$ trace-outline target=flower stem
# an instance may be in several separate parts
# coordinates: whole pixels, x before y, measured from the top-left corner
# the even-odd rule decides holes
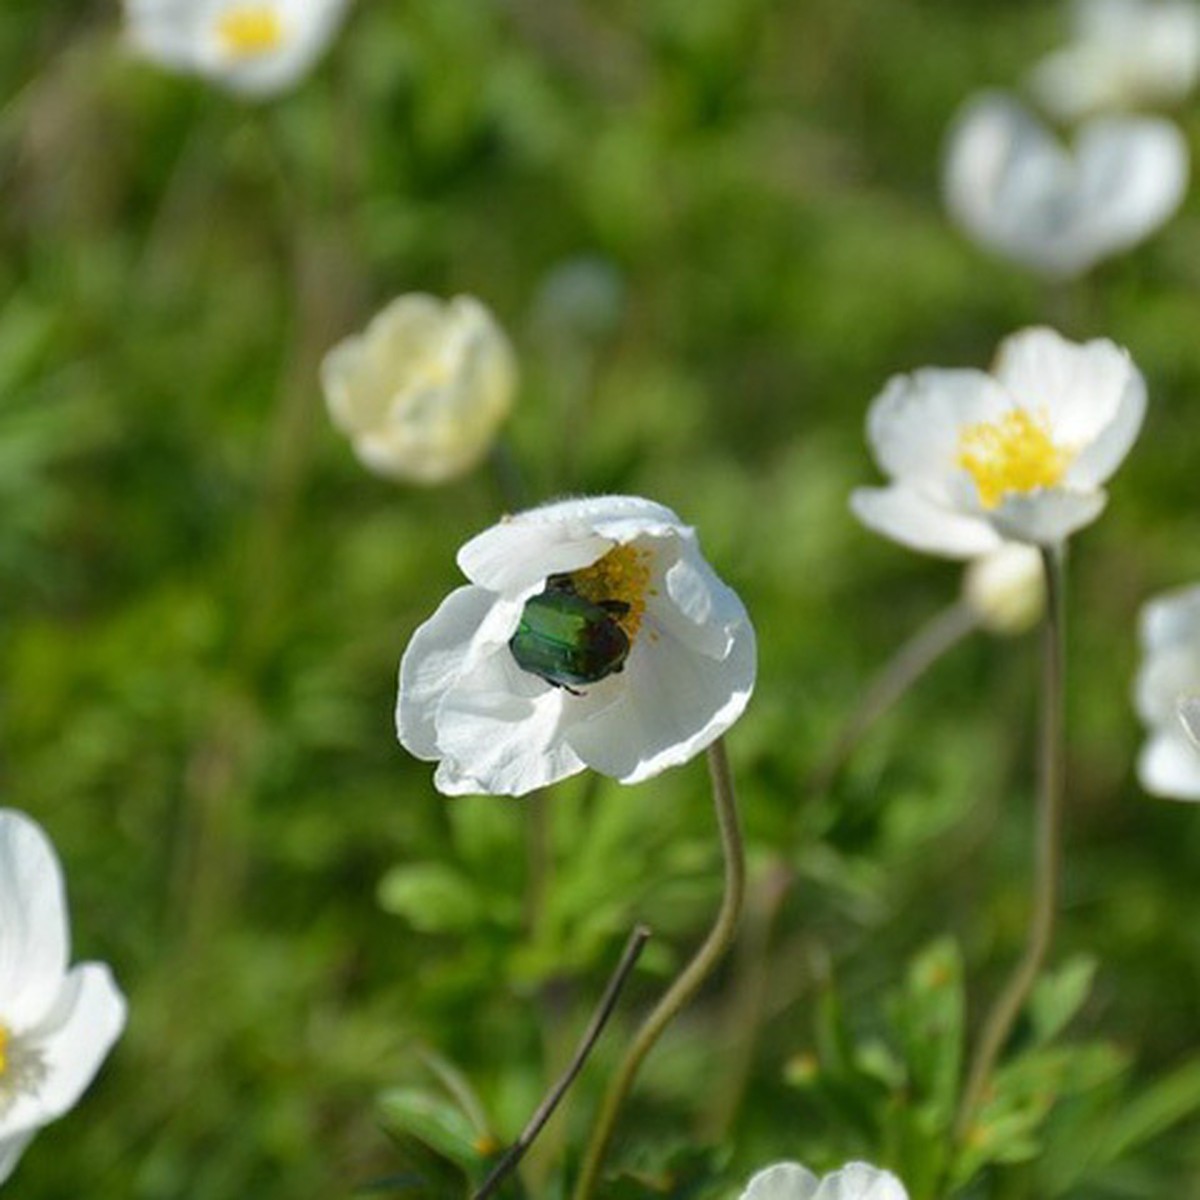
[[[607,985],[604,993],[567,1069],[540,1104],[516,1141],[498,1162],[471,1199],[487,1200],[517,1165],[555,1110],[581,1069],[612,1013],[625,983],[651,934],[647,926],[639,925],[631,932],[620,960]]]
[[[858,706],[846,721],[833,745],[809,777],[809,790],[818,794],[827,791],[845,761],[864,735],[934,663],[977,627],[978,619],[969,606],[959,601],[938,612],[909,639],[871,680]]]
[[[966,1138],[985,1093],[993,1068],[1044,962],[1052,942],[1060,883],[1064,784],[1064,675],[1065,643],[1063,546],[1054,546],[1042,549],[1047,589],[1047,604],[1042,637],[1043,655],[1041,724],[1038,767],[1038,788],[1036,822],[1036,855],[1031,914],[1025,952],[987,1017],[971,1065],[958,1114],[956,1132],[959,1142]]]
[[[729,948],[737,928],[745,886],[745,864],[734,788],[723,738],[710,745],[707,754],[725,866],[725,891],[717,918],[705,941],[644,1022],[609,1085],[587,1148],[573,1195],[575,1200],[590,1200],[622,1106],[632,1088],[640,1066],[669,1023],[694,996]]]

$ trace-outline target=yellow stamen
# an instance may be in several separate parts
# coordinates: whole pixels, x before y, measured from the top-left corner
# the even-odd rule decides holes
[[[623,602],[629,606],[628,612],[616,618],[632,642],[640,628],[646,610],[646,596],[655,594],[649,586],[651,575],[649,552],[625,543],[615,547],[592,565],[569,574],[576,593],[594,603],[614,600]]]
[[[0,1077],[6,1073],[8,1065],[8,1048],[10,1039],[10,1035],[7,1027],[0,1023]]]
[[[217,22],[217,35],[227,52],[235,59],[248,59],[258,57],[275,49],[282,43],[284,34],[283,24],[278,13],[273,6],[267,4],[245,3],[232,6],[222,13]]]
[[[978,423],[965,428],[960,432],[956,463],[972,476],[978,491],[980,502],[986,510],[997,507],[1008,493],[1024,493],[1060,484],[1074,456],[1073,450],[1055,444],[1051,437],[1046,414],[1034,414],[1023,408],[1014,408],[995,421]]]

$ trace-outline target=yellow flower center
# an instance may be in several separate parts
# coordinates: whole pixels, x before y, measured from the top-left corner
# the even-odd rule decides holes
[[[283,24],[278,13],[273,6],[266,4],[245,3],[232,6],[222,13],[217,22],[217,36],[228,53],[235,59],[248,59],[261,56],[275,49],[282,43],[284,35]]]
[[[1045,413],[1036,414],[1016,407],[993,422],[981,422],[964,428],[960,433],[956,463],[971,475],[976,485],[981,503],[985,509],[996,508],[1008,493],[1024,493],[1059,485],[1075,454],[1070,449],[1056,445],[1051,437]]]
[[[41,1048],[17,1037],[0,1021],[0,1120],[9,1111],[20,1096],[34,1094],[44,1081],[48,1072],[45,1058]]]
[[[615,619],[622,627],[632,643],[641,626],[646,608],[646,596],[657,594],[650,586],[651,573],[649,552],[629,544],[622,544],[615,547],[590,566],[571,573],[569,577],[576,593],[591,602],[620,601],[628,605],[628,611]]]
[[[8,1053],[10,1038],[10,1034],[6,1026],[0,1023],[0,1077],[4,1076],[8,1067]]]

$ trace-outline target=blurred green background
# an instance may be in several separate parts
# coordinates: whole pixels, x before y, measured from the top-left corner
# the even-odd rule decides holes
[[[871,733],[826,795],[805,782],[875,669],[959,589],[959,567],[907,552],[858,528],[845,503],[852,486],[877,480],[861,435],[866,405],[891,373],[927,364],[984,366],[1001,336],[1048,318],[1073,337],[1106,335],[1128,347],[1150,382],[1150,414],[1101,521],[1074,542],[1071,561],[1068,860],[1057,962],[1094,955],[1095,987],[1072,1032],[1113,1042],[1127,1055],[1117,1087],[1137,1088],[1195,1054],[1200,1023],[1200,813],[1143,795],[1131,771],[1140,735],[1129,701],[1138,605],[1156,590],[1200,579],[1195,420],[1200,391],[1200,217],[1194,196],[1163,234],[1062,295],[981,254],[947,225],[937,192],[940,138],[956,106],[978,86],[1012,84],[1062,36],[1062,12],[1044,3],[946,0],[361,0],[316,72],[289,96],[253,106],[132,59],[115,4],[15,2],[0,11],[0,799],[46,825],[67,871],[77,957],[109,960],[131,1001],[129,1030],[83,1103],[34,1142],[8,1189],[27,1200],[273,1200],[341,1196],[400,1168],[377,1095],[393,1085],[438,1092],[436,1054],[469,1078],[497,1138],[512,1138],[567,1055],[635,919],[657,934],[598,1053],[528,1165],[533,1194],[554,1196],[564,1146],[576,1153],[624,1032],[703,932],[718,901],[719,866],[702,763],[634,788],[579,778],[538,800],[441,799],[392,734],[396,663],[411,632],[459,580],[454,552],[507,504],[488,471],[432,491],[371,478],[327,423],[315,372],[323,352],[398,292],[474,293],[492,308],[517,345],[524,374],[508,437],[533,499],[606,490],[645,494],[675,507],[752,611],[762,652],[757,697],[730,737],[752,857],[751,909],[740,951],[653,1056],[621,1129],[629,1155],[719,1139],[729,1182],[782,1157],[827,1169],[851,1157],[901,1161],[803,1086],[832,984],[854,1038],[884,1037],[884,997],[922,946],[946,932],[962,944],[973,1016],[995,992],[1025,933],[1037,639],[966,641]],[[1044,1140],[1073,1171],[1032,1160],[979,1176],[972,1197],[1200,1197],[1200,1124],[1192,1115],[1113,1165],[1069,1122]],[[1179,114],[1196,146],[1195,108]]]

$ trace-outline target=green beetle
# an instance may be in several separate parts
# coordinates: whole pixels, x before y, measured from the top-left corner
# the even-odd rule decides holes
[[[508,643],[514,658],[520,668],[576,695],[578,686],[595,683],[622,670],[631,647],[628,635],[617,619],[629,612],[629,604],[618,600],[592,601],[578,594],[568,575],[554,575],[548,578],[545,590],[526,602],[516,631]]]

